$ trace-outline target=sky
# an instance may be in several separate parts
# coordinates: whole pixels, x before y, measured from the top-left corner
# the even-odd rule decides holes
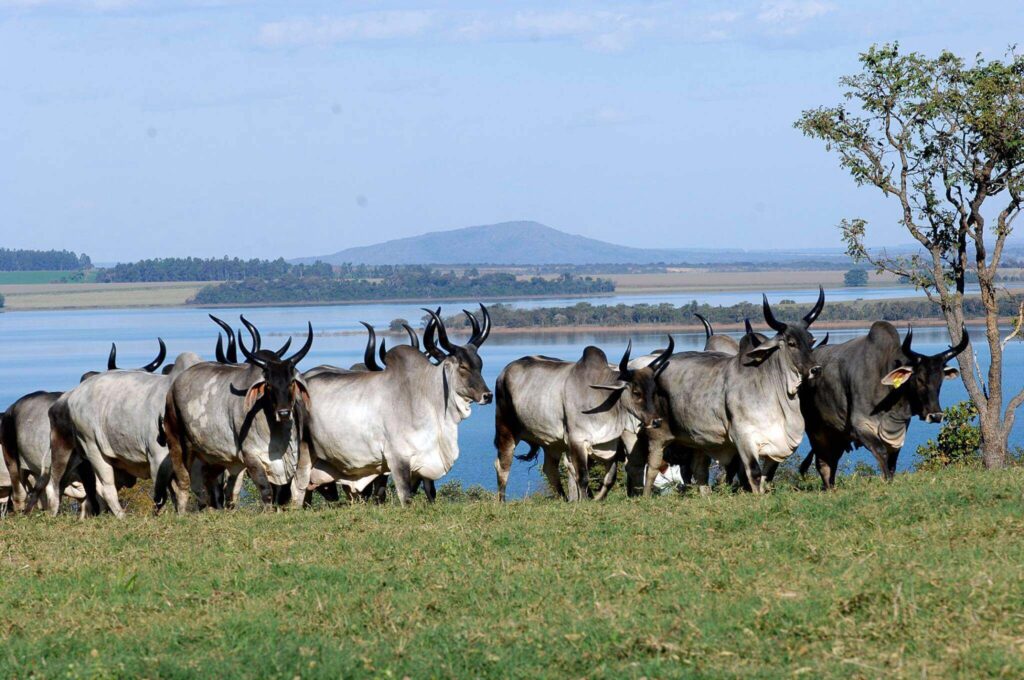
[[[591,2],[450,2],[210,0],[0,0],[0,246],[84,250],[100,263],[163,256],[292,257],[321,254],[429,231],[525,219],[586,236],[643,247],[839,248],[838,222],[845,217],[866,217],[872,245],[907,244],[893,201],[868,188],[858,189],[819,142],[806,139],[791,126],[805,108],[840,102],[839,76],[857,71],[857,55],[872,43],[899,40],[905,50],[1000,57],[1020,35],[1020,6],[1010,2],[832,2],[825,0],[615,3]]]

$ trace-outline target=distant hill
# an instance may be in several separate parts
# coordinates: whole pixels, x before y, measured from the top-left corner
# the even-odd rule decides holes
[[[318,260],[334,264],[348,263],[373,265],[394,264],[472,264],[476,265],[627,264],[728,262],[761,262],[815,258],[845,258],[841,249],[829,249],[778,251],[750,251],[739,249],[652,249],[623,246],[564,232],[533,221],[516,221],[428,233],[367,246],[350,248],[328,255],[299,258],[291,262],[309,264]]]

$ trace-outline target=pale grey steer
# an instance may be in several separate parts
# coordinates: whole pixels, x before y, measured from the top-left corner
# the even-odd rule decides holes
[[[814,377],[821,370],[812,359],[813,339],[807,329],[819,315],[824,305],[824,291],[819,288],[819,297],[811,311],[800,321],[788,325],[775,319],[767,299],[763,297],[763,311],[766,323],[777,332],[775,336],[756,346],[734,355],[712,352],[685,352],[674,355],[669,366],[658,378],[659,393],[667,400],[668,427],[648,432],[648,454],[646,462],[635,456],[626,464],[634,488],[639,476],[643,477],[643,494],[648,496],[661,466],[665,447],[673,442],[694,455],[694,475],[701,487],[707,484],[708,456],[714,457],[724,468],[737,455],[753,490],[762,491],[760,459],[784,460],[797,448],[804,434],[804,421],[800,409],[799,389],[803,382]]]
[[[96,491],[101,507],[105,505],[117,518],[125,515],[118,496],[118,485],[131,485],[135,479],[153,479],[155,511],[159,512],[166,500],[166,480],[170,474],[168,451],[161,424],[166,396],[174,378],[203,359],[194,353],[186,352],[179,355],[168,373],[154,373],[143,370],[114,370],[95,375],[59,397],[49,409],[51,432],[51,478],[46,490],[49,510],[56,515],[61,481],[70,465],[81,455],[91,466],[95,477]]]
[[[588,469],[591,456],[608,462],[608,473],[597,498],[603,499],[614,482],[619,456],[631,453],[639,430],[662,426],[655,402],[656,378],[666,367],[675,345],[670,336],[668,347],[646,367],[629,369],[631,342],[627,347],[617,369],[610,367],[605,353],[597,347],[587,346],[578,362],[571,362],[540,356],[524,357],[511,363],[503,369],[496,382],[496,468],[499,499],[503,502],[515,446],[522,440],[531,444],[531,453],[522,459],[533,459],[539,446],[544,449],[544,472],[552,489],[565,500],[581,500],[590,496]],[[566,459],[570,487],[568,494],[560,482],[558,467],[563,455]]]
[[[471,404],[489,404],[493,395],[481,376],[482,362],[477,351],[490,333],[489,316],[485,312],[485,322],[465,345],[455,345],[449,340],[444,324],[435,312],[427,310],[436,326],[441,348],[428,343],[427,350],[445,357],[436,366],[412,346],[398,346],[386,353],[386,370],[361,372],[321,371],[307,379],[312,404],[307,431],[313,469],[310,478],[310,487],[337,481],[360,490],[383,474],[390,472],[401,504],[408,503],[418,480],[438,480],[449,471],[459,455],[458,426],[471,412]]]

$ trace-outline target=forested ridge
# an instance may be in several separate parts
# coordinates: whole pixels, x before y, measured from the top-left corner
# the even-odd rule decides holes
[[[0,271],[71,271],[92,268],[92,263],[88,255],[84,254],[79,255],[73,252],[65,250],[37,250],[0,248]]]

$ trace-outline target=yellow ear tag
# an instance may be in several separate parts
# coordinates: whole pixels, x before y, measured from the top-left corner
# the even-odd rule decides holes
[[[899,388],[903,383],[905,379],[901,376],[897,376],[893,378],[892,384],[893,388]]]

